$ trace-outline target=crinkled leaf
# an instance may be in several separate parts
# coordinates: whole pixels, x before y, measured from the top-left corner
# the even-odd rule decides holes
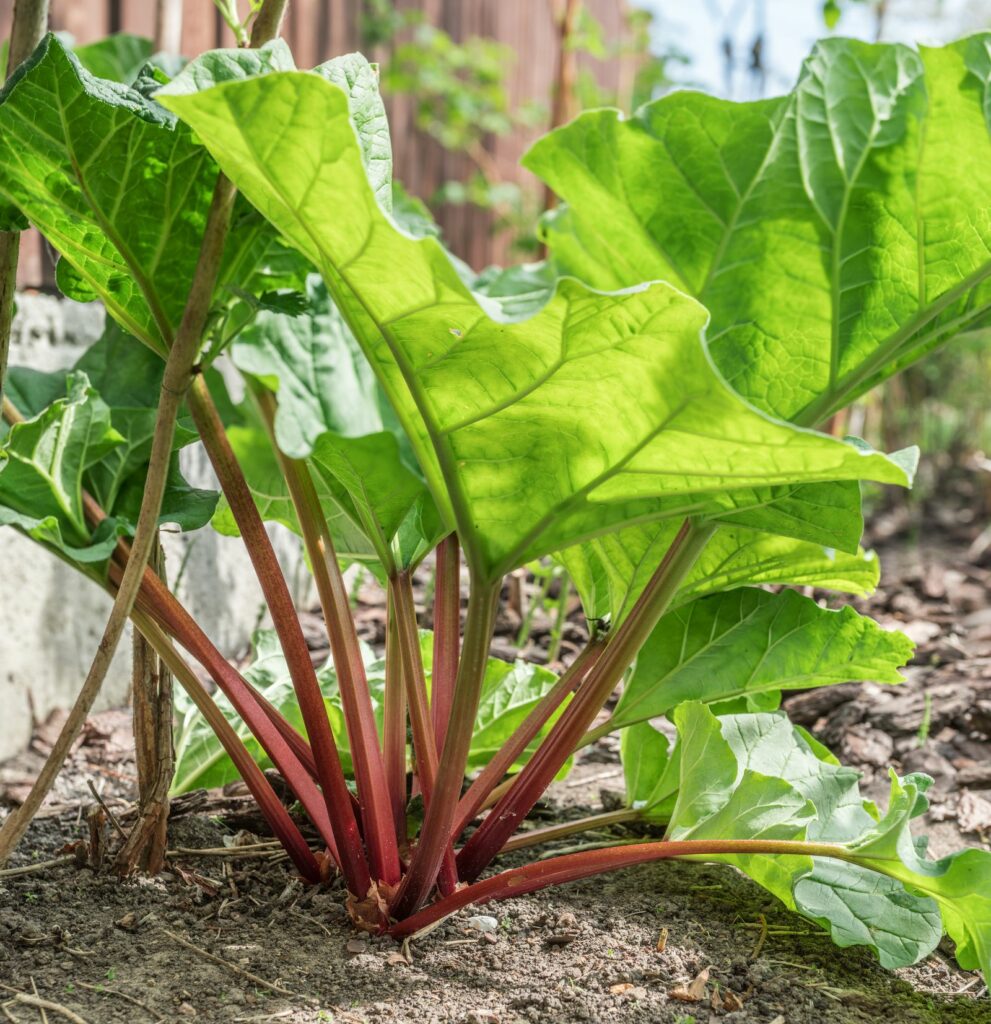
[[[696,93],[679,92],[647,105],[627,120],[615,111],[591,111],[537,142],[523,161],[568,202],[547,224],[547,241],[562,267],[599,287],[617,288],[653,278],[671,281],[699,298],[712,313],[709,337],[714,358],[732,385],[756,404],[786,418],[812,424],[960,331],[985,325],[991,318],[991,224],[983,214],[991,187],[991,142],[987,98],[991,89],[991,37],[985,33],[936,50],[835,39],[817,43],[790,95],[777,99],[740,104]]]
[[[815,601],[788,590],[776,594],[753,588],[743,588],[697,599],[663,616],[638,654],[635,669],[627,681],[611,719],[617,728],[664,715],[686,699],[710,703],[859,680],[899,684],[904,678],[897,669],[910,659],[914,646],[904,634],[886,630],[848,606],[836,612],[819,606]]]
[[[73,371],[65,379],[65,397],[57,399],[36,415],[10,428],[0,449],[0,502],[6,509],[39,522],[56,521],[62,541],[73,548],[85,548],[91,539],[83,509],[82,492],[84,473],[124,442],[112,425],[110,410],[90,385],[86,373]]]
[[[679,741],[662,779],[650,795],[657,807],[645,806],[646,817],[657,816],[664,800],[669,808],[667,838],[752,838],[765,828],[764,838],[789,838],[832,845],[844,858],[878,827],[871,804],[859,795],[859,773],[823,759],[783,714],[745,714],[717,717],[699,703],[685,703],[674,711]],[[791,907],[827,928],[838,945],[872,945],[885,967],[912,964],[933,949],[941,934],[940,917],[935,902],[887,871],[882,875],[865,858],[848,861],[816,856],[720,856],[739,868]],[[784,810],[798,802],[791,834]]]
[[[116,33],[96,42],[74,48],[73,52],[84,68],[97,78],[104,79],[130,86],[154,53],[154,44],[150,39],[127,33]]]
[[[226,83],[194,94],[173,95],[167,86],[157,97],[186,120],[253,204],[320,269],[398,413],[436,498],[458,526],[467,557],[481,573],[496,577],[536,547],[551,550],[568,542],[555,527],[576,504],[599,503],[599,530],[614,529],[623,523],[622,502],[778,484],[872,477],[904,484],[905,472],[882,457],[859,454],[847,445],[767,419],[738,399],[717,375],[699,338],[706,317],[701,308],[665,284],[607,296],[565,279],[538,315],[512,323],[489,318],[434,238],[412,239],[398,230],[374,199],[344,93],[315,74],[286,72]]]
[[[924,856],[910,830],[910,821],[927,808],[925,793],[933,781],[926,776],[912,775],[900,780],[892,771],[888,812],[870,831],[850,846],[858,862],[899,880],[910,888],[934,899],[939,906],[946,931],[955,942],[958,962],[966,969],[981,969],[988,977],[991,972],[991,852],[983,849],[967,849],[935,861]]]
[[[50,34],[0,92],[0,136],[9,158],[0,163],[0,195],[19,206],[128,331],[161,354],[168,348],[181,316],[198,254],[215,172],[207,154],[169,112],[125,86],[95,78]]]

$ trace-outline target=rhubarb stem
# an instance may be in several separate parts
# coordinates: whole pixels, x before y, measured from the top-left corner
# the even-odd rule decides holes
[[[399,857],[393,816],[377,728],[360,646],[333,541],[309,468],[304,461],[288,457],[279,449],[274,432],[276,401],[273,394],[249,379],[249,386],[265,421],[272,446],[288,486],[311,566],[326,624],[351,751],[365,840],[374,878],[390,885],[398,884],[400,877]]]
[[[441,541],[436,550],[436,563],[433,624],[433,660],[431,682],[431,710],[438,753],[443,751],[453,700],[460,650],[460,551],[457,535],[452,533]]]
[[[427,811],[432,806],[439,762],[435,736],[433,731],[410,576],[407,572],[401,572],[390,580],[400,656],[400,662],[412,728],[416,772]],[[438,882],[444,895],[453,890],[457,880],[453,849],[449,842],[444,853]]]
[[[594,636],[569,668],[563,673],[556,684],[541,700],[482,770],[458,803],[456,819],[452,832],[452,842],[458,839],[495,789],[569,695],[578,689],[605,647],[605,636]]]
[[[606,812],[516,835],[507,842],[500,852],[505,854],[549,842],[572,835],[638,820],[641,816],[640,811],[630,808],[624,808],[614,811]]]
[[[167,600],[168,591],[163,584],[153,585],[147,580],[138,597],[138,608],[159,627],[176,637],[183,646],[207,671],[227,698],[293,791],[335,858],[339,859],[335,833],[322,795],[314,782],[312,774],[303,763],[292,743],[267,710],[260,698],[209,642],[196,623],[179,603]],[[110,579],[114,583],[119,577],[120,571],[116,564],[111,566]]]
[[[461,850],[458,857],[459,878],[472,882],[498,853],[572,753],[673,598],[680,584],[714,531],[714,526],[699,526],[686,519],[627,619],[610,634],[606,645],[575,698],[555,724],[545,740],[513,784]]]
[[[392,917],[403,918],[415,912],[428,896],[447,852],[451,849],[450,837],[462,784],[486,668],[499,592],[499,584],[483,584],[472,578],[463,645],[448,730],[431,799],[427,806],[418,844],[391,910]]]
[[[261,770],[213,700],[199,682],[191,668],[175,649],[171,641],[143,611],[135,610],[133,617],[138,628],[193,701],[234,763],[273,831],[301,873],[308,881],[318,882],[321,876],[320,867],[302,835]]]
[[[315,672],[290,593],[273,548],[203,377],[198,376],[189,392],[189,406],[199,433],[251,559],[284,653],[318,771],[319,779],[336,840],[342,871],[349,889],[356,898],[365,899],[371,887],[371,878],[349,792]]]
[[[605,872],[664,859],[689,858],[707,860],[722,856],[749,855],[828,857],[850,861],[855,860],[849,851],[839,845],[793,841],[751,840],[733,840],[661,841],[623,845],[563,855],[505,871],[465,887],[392,926],[388,931],[395,939],[404,938],[431,926],[465,906],[519,896],[552,885],[575,881]]]
[[[407,704],[395,607],[394,582],[390,580],[387,587],[387,611],[383,721],[383,750],[384,768],[397,839],[404,849],[407,845]]]

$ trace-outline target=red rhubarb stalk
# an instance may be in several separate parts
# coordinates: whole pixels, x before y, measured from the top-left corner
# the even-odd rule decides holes
[[[135,609],[132,616],[136,625],[186,691],[208,723],[234,764],[273,831],[304,878],[313,883],[320,881],[321,874],[320,866],[292,818],[275,793],[267,779],[220,710],[200,683],[185,660],[179,655],[168,638],[142,610]]]
[[[285,456],[279,448],[274,433],[276,402],[270,391],[255,385],[252,389],[267,426],[271,442],[288,486],[309,558],[326,624],[350,746],[364,834],[374,879],[396,886],[400,878],[399,854],[382,753],[359,641],[350,609],[348,594],[341,572],[333,542],[310,471],[305,462]]]
[[[476,778],[459,802],[455,824],[452,831],[452,840],[456,841],[484,805],[488,798],[540,731],[572,692],[578,689],[605,647],[605,637],[594,637],[587,645],[550,691],[546,694]]]
[[[453,700],[460,649],[460,550],[456,533],[442,539],[436,550],[433,630],[433,661],[431,685],[431,708],[437,751],[442,752],[448,727]]]
[[[396,625],[401,670],[404,681],[413,737],[416,772],[427,811],[432,806],[438,766],[438,752],[431,718],[410,576],[405,571],[396,575],[390,582]],[[457,879],[452,845],[448,843],[442,853],[438,883],[444,895],[454,890]]]
[[[231,448],[218,413],[202,376],[197,376],[189,393],[189,406],[199,433],[251,559],[283,650],[317,767],[323,794],[336,840],[342,871],[349,889],[357,897],[363,899],[371,890],[371,878],[349,792],[319,686],[290,592],[244,476]]]
[[[464,639],[448,730],[431,798],[427,805],[419,842],[391,909],[392,916],[401,919],[415,912],[428,897],[451,845],[450,837],[462,784],[487,662],[499,591],[498,584],[487,585],[472,579]]]
[[[710,859],[731,855],[754,855],[828,857],[850,860],[849,852],[841,846],[794,841],[750,840],[660,841],[611,847],[563,855],[505,871],[465,887],[393,925],[388,932],[395,938],[403,938],[431,926],[458,910],[468,905],[515,897],[552,885],[568,883],[606,872],[658,860],[680,858]]]
[[[399,646],[398,627],[395,610],[394,583],[390,579],[387,592],[387,610],[384,705],[383,710],[383,755],[387,785],[397,839],[404,848],[407,844],[407,825],[406,818],[407,796],[407,704]]]
[[[557,721],[545,740],[508,791],[498,802],[458,855],[459,878],[473,882],[498,853],[565,763],[670,603],[681,582],[715,529],[709,526],[697,526],[686,520],[628,617],[610,635],[605,647],[575,698]]]

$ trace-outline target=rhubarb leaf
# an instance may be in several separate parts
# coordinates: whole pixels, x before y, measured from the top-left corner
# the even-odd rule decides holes
[[[96,42],[74,48],[73,52],[84,68],[97,78],[108,80],[126,85],[132,84],[145,64],[150,60],[154,52],[154,43],[149,39],[128,33],[115,33]]]
[[[848,606],[836,612],[823,607],[791,590],[776,594],[748,587],[697,599],[663,616],[638,654],[636,664],[611,718],[618,728],[664,715],[687,699],[709,704],[741,698],[751,701],[769,697],[776,703],[781,691],[860,681],[898,683],[905,680],[897,669],[910,659],[914,646],[905,635],[884,629]]]
[[[735,865],[791,907],[829,930],[834,941],[841,946],[863,944],[873,947],[885,967],[911,965],[934,948],[941,934],[939,908],[927,894],[917,895],[918,885],[899,876],[903,861],[885,860],[871,839],[880,829],[873,806],[859,794],[859,773],[823,759],[783,714],[745,714],[717,717],[701,704],[685,703],[673,712],[679,741],[661,781],[656,785],[643,812],[648,819],[659,817],[664,800],[670,808],[672,794],[676,793],[666,838],[758,838],[792,838],[835,848],[837,857],[788,855],[726,855],[715,858]],[[787,837],[788,824],[778,806],[797,804],[798,798],[806,802],[791,823],[801,825]],[[970,876],[964,884],[979,892],[978,878]],[[953,926],[944,914],[944,924],[952,932]],[[757,785],[761,777],[775,782]]]
[[[85,352],[72,370],[43,373],[20,367],[11,367],[6,394],[23,416],[35,417],[66,393],[68,376],[84,373],[92,391],[109,409],[111,423],[120,441],[84,470],[82,484],[125,534],[132,532],[140,507],[157,414],[164,363],[154,354],[110,321],[100,339]],[[217,501],[217,492],[191,487],[183,477],[175,458],[168,476],[159,522],[176,524],[183,530],[195,530],[209,522]],[[178,422],[173,440],[176,451],[199,438],[185,415]]]
[[[927,808],[925,793],[933,781],[926,776],[912,775],[900,780],[892,771],[889,803],[886,815],[851,846],[856,862],[899,880],[912,890],[930,896],[939,906],[946,931],[956,944],[956,955],[960,966],[966,969],[979,969],[988,977],[991,973],[991,852],[984,849],[967,849],[935,861],[925,858],[910,831],[911,820]]]
[[[541,311],[525,321],[495,320],[481,307],[435,238],[413,239],[397,229],[374,197],[344,93],[317,74],[283,72],[223,84],[190,95],[161,90],[156,97],[187,122],[250,201],[320,270],[401,420],[444,518],[456,522],[468,561],[483,578],[496,578],[536,549],[553,550],[569,542],[555,527],[577,505],[598,503],[598,531],[614,530],[624,522],[623,502],[804,482],[869,478],[906,484],[905,470],[886,459],[761,416],[733,394],[715,371],[699,338],[707,316],[700,307],[664,283],[609,296],[564,279]]]
[[[82,490],[84,472],[124,442],[112,425],[110,410],[91,386],[84,372],[72,372],[66,378],[66,393],[36,415],[10,428],[0,451],[0,502],[12,511],[41,519],[54,516],[68,542],[80,547],[85,546],[90,536],[83,509]]]
[[[767,584],[793,584],[862,595],[875,589],[879,576],[879,563],[873,552],[857,551],[854,555],[831,550],[820,545],[752,530],[725,527],[714,535],[684,580],[674,600],[675,607],[704,596],[740,587]],[[677,524],[667,521],[631,527],[564,550],[558,556],[574,580],[588,619],[610,617],[615,625],[626,616],[675,536]]]
[[[590,111],[538,141],[523,161],[567,202],[546,224],[546,240],[563,269],[600,288],[620,288],[654,278],[672,282],[698,298],[713,314],[708,334],[714,359],[734,388],[765,410],[811,425],[956,334],[991,323],[991,225],[983,215],[991,188],[991,142],[987,98],[991,84],[991,37],[985,33],[935,50],[831,38],[817,44],[789,96],[741,104],[682,90],[647,105],[628,119],[613,110]]]
[[[108,310],[127,330],[161,355],[167,351],[182,314],[197,258],[215,171],[207,154],[169,112],[126,86],[93,77],[55,36],[48,35],[0,92],[0,134],[7,156],[0,164],[0,195],[17,206],[63,256],[78,277],[105,302]]]

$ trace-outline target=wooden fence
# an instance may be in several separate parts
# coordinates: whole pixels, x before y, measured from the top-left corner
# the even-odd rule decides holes
[[[550,110],[561,45],[554,21],[554,0],[395,0],[397,10],[418,9],[426,21],[443,29],[458,41],[481,36],[506,44],[515,58],[506,80],[513,107],[535,101]],[[413,103],[399,95],[388,100],[396,176],[411,193],[428,200],[444,182],[466,180],[476,167],[464,154],[448,151],[415,127]],[[361,49],[361,11],[364,0],[291,0],[283,34],[292,47],[299,67],[310,67],[334,55]],[[156,0],[51,0],[51,28],[71,33],[80,45],[119,31],[155,36]],[[435,210],[450,248],[477,269],[493,262],[512,262],[508,233],[493,233],[493,214],[470,205],[445,205]],[[181,53],[191,56],[213,47],[233,45],[233,38],[211,0],[182,0]],[[521,154],[543,128],[537,125],[487,139],[485,147],[500,179],[537,192],[535,180],[517,165]],[[52,282],[52,261],[34,234],[25,238],[18,278],[21,287],[49,287]],[[622,39],[626,28],[624,0],[585,0],[588,10],[602,25],[604,38],[612,44]],[[618,91],[631,71],[628,60],[583,61],[605,89]],[[8,36],[13,0],[0,0],[0,39]],[[388,52],[371,52],[369,59],[388,60]]]

